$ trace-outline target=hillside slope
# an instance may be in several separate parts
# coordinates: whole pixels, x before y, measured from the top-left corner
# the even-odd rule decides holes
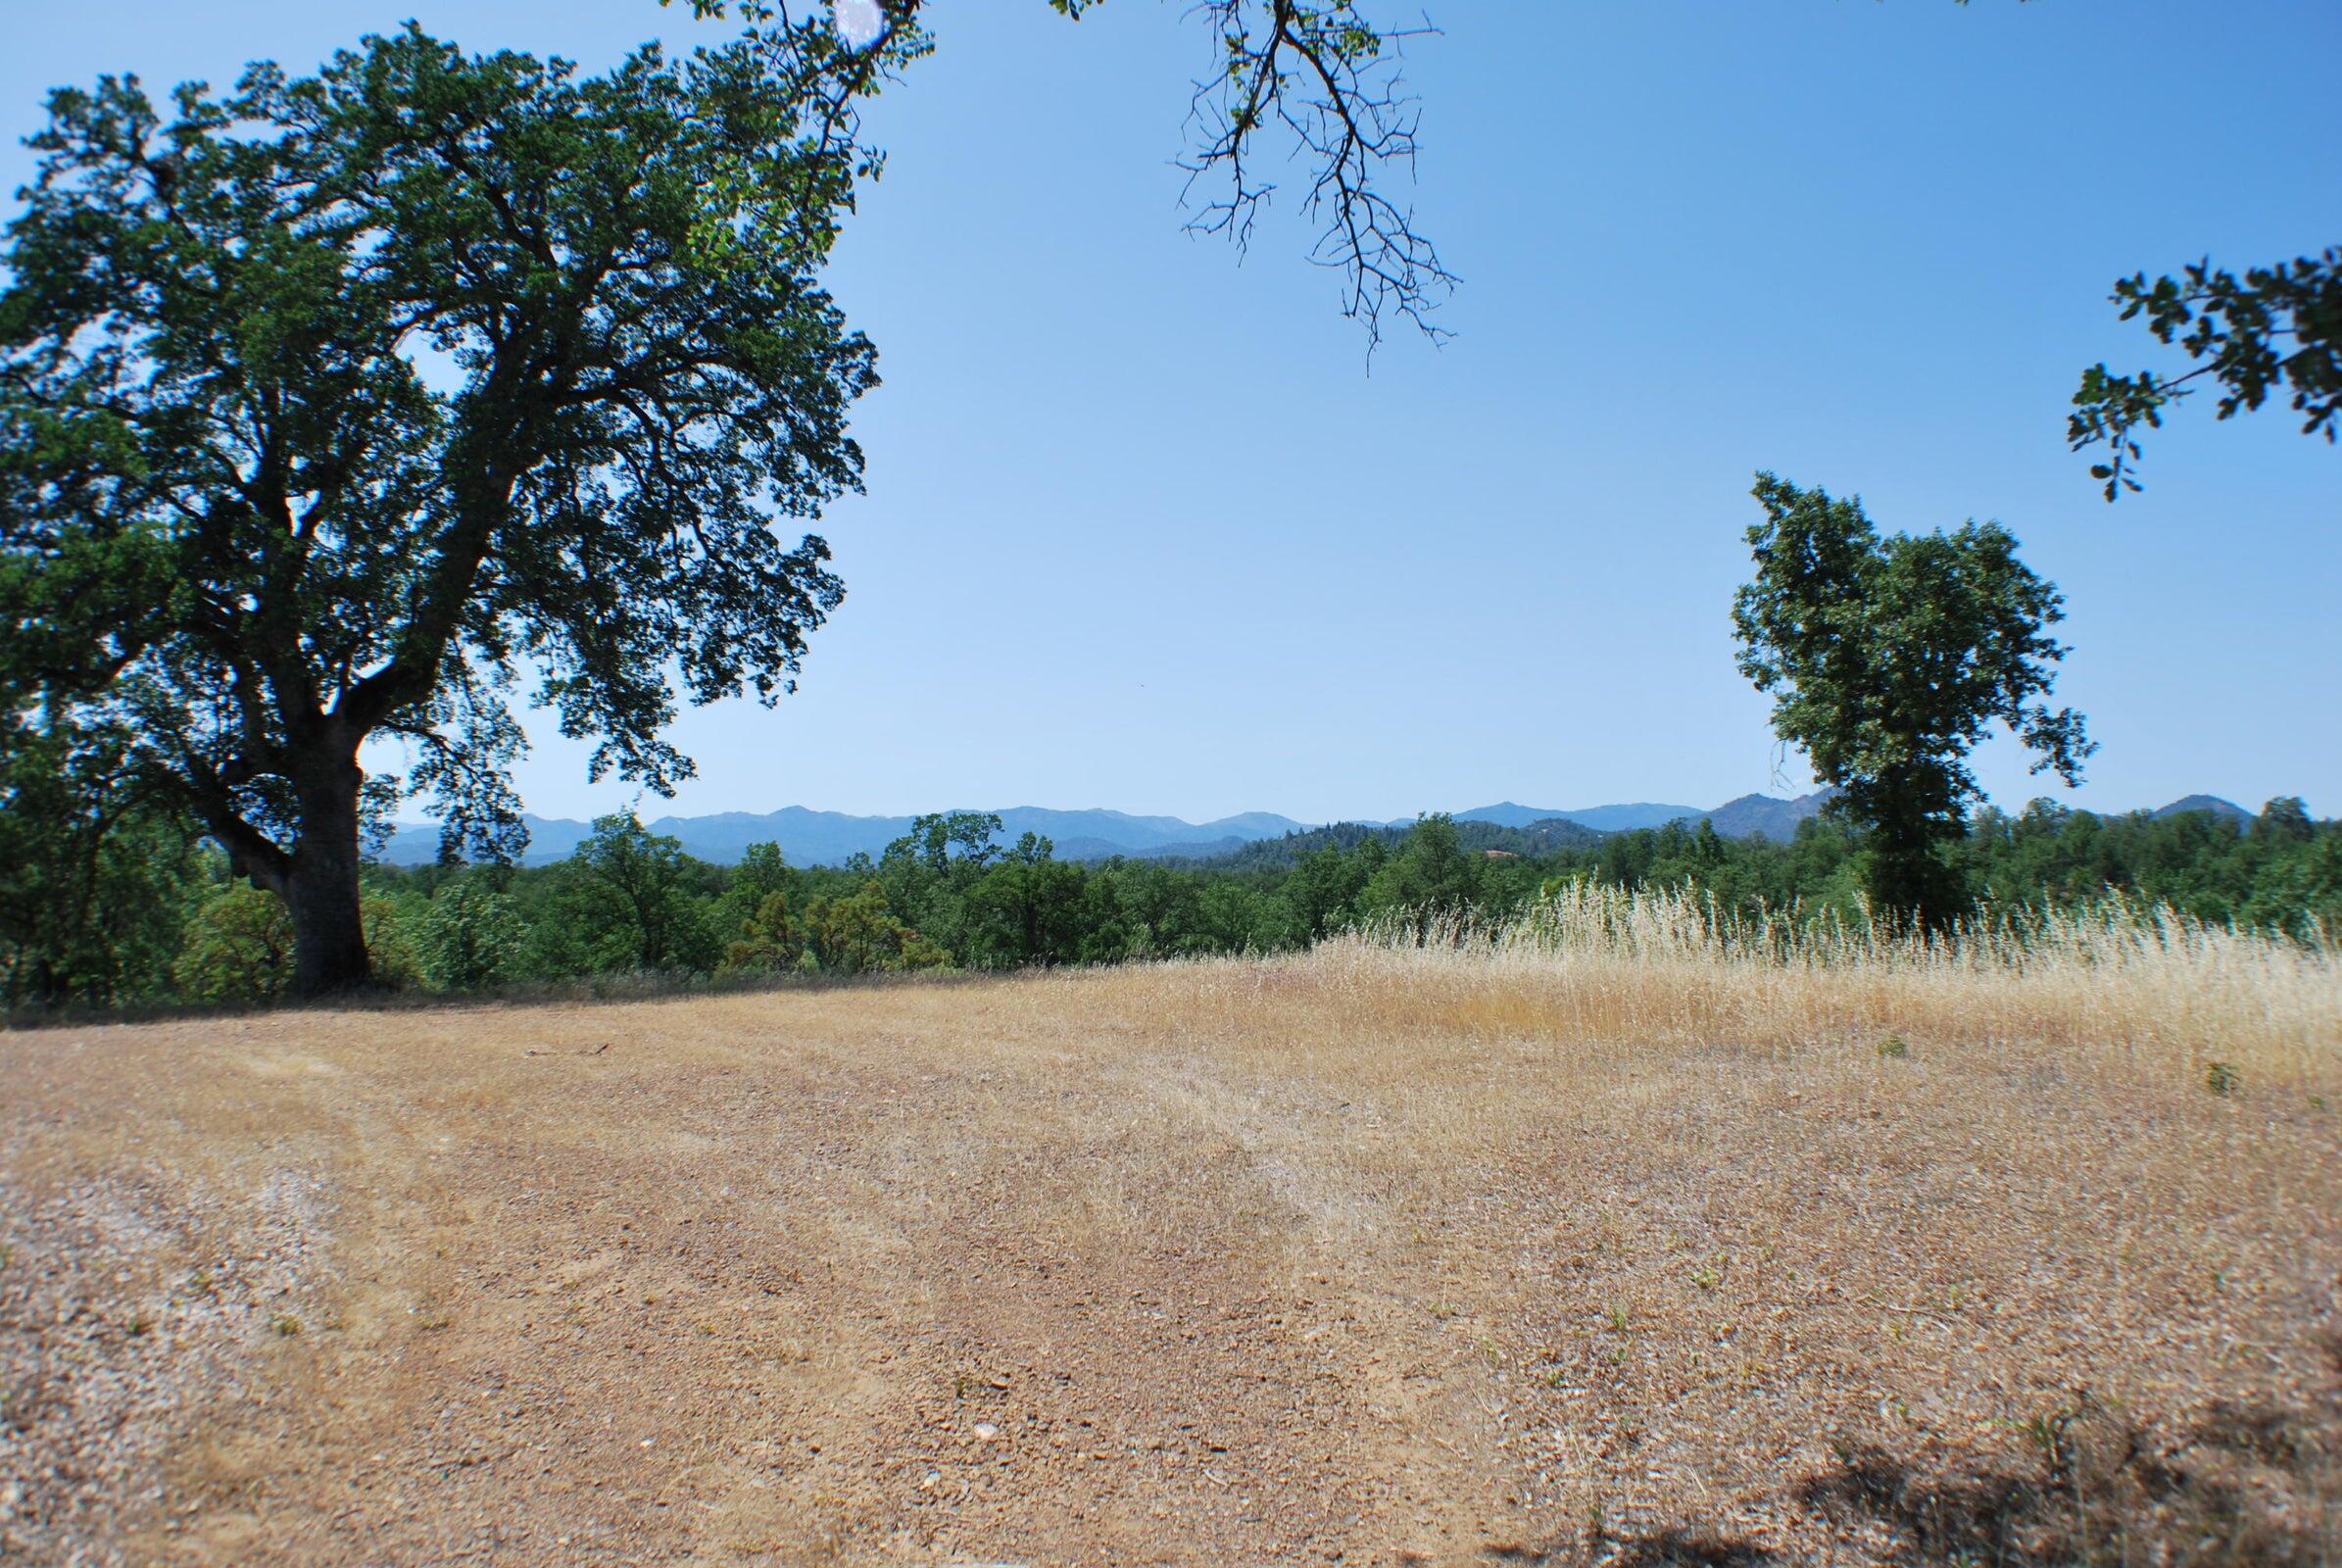
[[[1827,789],[1786,800],[1756,794],[1746,795],[1703,814],[1718,834],[1730,838],[1755,836],[1782,842],[1795,838],[1798,823],[1819,815],[1838,792]]]

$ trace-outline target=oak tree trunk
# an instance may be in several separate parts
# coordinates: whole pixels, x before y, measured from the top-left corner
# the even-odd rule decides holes
[[[370,968],[363,925],[360,879],[360,793],[365,775],[353,758],[319,765],[299,783],[300,817],[285,891],[295,936],[294,967],[290,990],[295,997],[316,998],[358,990],[368,984]]]

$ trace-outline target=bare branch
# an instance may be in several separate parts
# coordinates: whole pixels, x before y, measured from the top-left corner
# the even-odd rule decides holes
[[[1366,328],[1370,356],[1389,317],[1404,318],[1437,344],[1450,336],[1431,316],[1457,281],[1413,215],[1387,192],[1395,172],[1412,180],[1419,146],[1420,103],[1406,88],[1401,68],[1405,41],[1439,33],[1429,20],[1402,28],[1374,28],[1359,19],[1350,0],[1199,0],[1193,12],[1210,19],[1221,69],[1195,83],[1192,119],[1196,143],[1180,162],[1191,197],[1201,182],[1219,183],[1222,192],[1199,206],[1190,231],[1222,235],[1247,250],[1259,213],[1272,199],[1277,184],[1259,173],[1252,147],[1264,127],[1279,127],[1310,172],[1301,212],[1321,227],[1309,259],[1345,274],[1344,315]]]
[[[1182,199],[1193,207],[1189,231],[1226,236],[1244,252],[1277,188],[1256,144],[1264,129],[1308,171],[1299,211],[1319,228],[1308,257],[1344,276],[1343,315],[1365,327],[1370,357],[1389,319],[1404,319],[1437,344],[1451,335],[1432,318],[1457,281],[1391,183],[1414,178],[1421,115],[1401,71],[1406,42],[1439,33],[1427,18],[1409,25],[1380,26],[1365,20],[1361,0],[1194,0],[1187,15],[1211,32],[1214,66],[1194,87],[1188,150],[1175,162],[1188,175]],[[929,0],[874,0],[880,24],[875,35],[850,40],[839,32],[830,4],[786,0],[691,0],[697,15],[739,17],[781,102],[817,106],[806,117],[805,134],[824,152],[823,166],[852,170],[854,179],[877,174],[884,158],[864,142],[858,105],[933,47],[920,23]],[[1060,13],[1077,20],[1100,0],[1048,0]]]

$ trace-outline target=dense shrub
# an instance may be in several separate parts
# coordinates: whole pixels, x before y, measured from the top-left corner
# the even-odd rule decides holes
[[[412,941],[417,972],[424,983],[440,991],[475,991],[496,985],[512,976],[525,932],[512,901],[477,876],[465,876],[448,883],[425,903],[414,923]]]
[[[267,1000],[279,995],[291,978],[294,931],[289,911],[277,896],[246,885],[231,885],[204,903],[196,912],[171,974],[179,994],[200,1002],[242,1002]]]

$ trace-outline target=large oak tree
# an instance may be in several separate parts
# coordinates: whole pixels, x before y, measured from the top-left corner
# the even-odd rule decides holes
[[[0,743],[37,733],[120,736],[143,779],[201,821],[242,874],[286,899],[297,930],[294,989],[315,996],[367,979],[358,885],[364,819],[406,787],[437,796],[451,850],[509,851],[518,822],[505,771],[521,739],[506,702],[525,666],[567,734],[599,737],[594,765],[663,788],[691,766],[659,734],[678,697],[778,696],[840,592],[822,539],[799,530],[861,472],[845,416],[874,376],[872,352],[813,281],[861,172],[854,149],[821,134],[819,100],[776,96],[751,40],[674,61],[648,47],[601,76],[516,53],[475,58],[412,28],[339,55],[312,78],[253,67],[230,96],[182,86],[163,112],[133,78],[55,93],[26,208],[8,232],[0,348]],[[359,749],[380,736],[405,737],[419,761],[406,780],[366,778]]]

